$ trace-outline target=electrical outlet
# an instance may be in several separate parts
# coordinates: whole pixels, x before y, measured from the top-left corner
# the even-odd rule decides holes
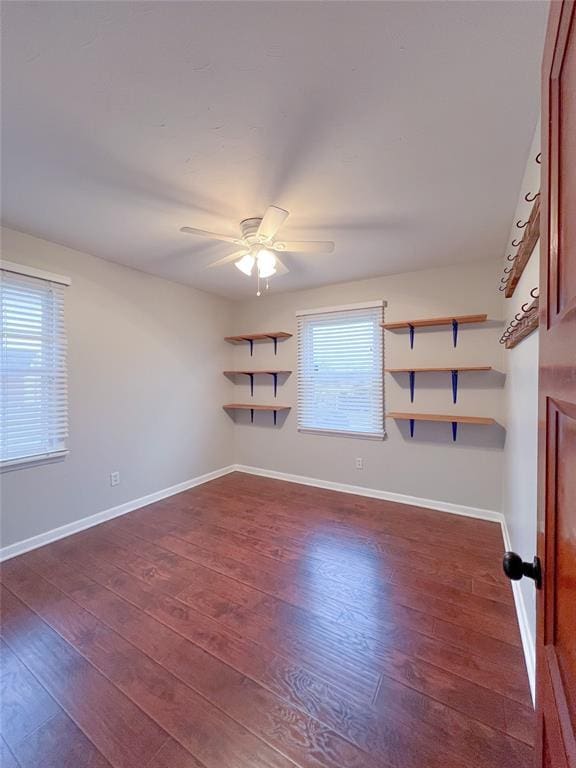
[[[359,457],[355,459],[355,465],[357,470],[362,470],[363,468],[363,458]]]
[[[110,484],[112,487],[116,486],[120,484],[120,473],[117,471],[110,473]]]

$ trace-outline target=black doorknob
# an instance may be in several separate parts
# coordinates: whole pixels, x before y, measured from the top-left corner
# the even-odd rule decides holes
[[[535,557],[532,563],[524,562],[519,555],[514,552],[508,551],[503,558],[503,567],[505,575],[512,580],[519,580],[525,576],[534,580],[538,589],[541,585],[541,566],[539,558]]]

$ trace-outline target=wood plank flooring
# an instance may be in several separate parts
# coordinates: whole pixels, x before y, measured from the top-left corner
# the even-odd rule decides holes
[[[2,707],[0,757],[6,768],[347,768],[528,768],[532,759],[533,715],[510,586],[501,573],[502,539],[496,524],[273,480],[234,473],[6,562],[1,568]]]

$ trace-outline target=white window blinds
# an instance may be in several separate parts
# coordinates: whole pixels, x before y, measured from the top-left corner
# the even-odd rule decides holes
[[[50,457],[66,450],[67,430],[67,391],[66,340],[64,320],[64,301],[65,283],[21,273],[2,267],[0,271],[0,353],[1,357],[0,398],[0,462],[3,466]],[[33,274],[42,274],[36,270],[29,270]]]
[[[384,437],[383,400],[383,331],[382,326],[384,301],[372,304],[338,308],[330,311],[311,311],[298,313],[298,428],[302,430],[380,438]]]

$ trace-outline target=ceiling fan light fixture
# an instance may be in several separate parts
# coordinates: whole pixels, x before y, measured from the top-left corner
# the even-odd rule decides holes
[[[235,262],[235,266],[242,272],[248,276],[250,276],[252,272],[255,263],[255,259],[253,255],[249,254],[246,254],[239,259],[239,260]]]
[[[265,249],[261,249],[258,253],[257,258],[258,276],[263,279],[270,277],[276,273],[276,258],[274,253]]]
[[[241,237],[237,237],[188,226],[182,227],[180,231],[192,235],[230,243],[240,247],[235,252],[207,264],[206,268],[218,267],[234,263],[243,274],[250,276],[256,271],[256,278],[266,280],[274,275],[284,275],[289,271],[287,266],[278,258],[277,253],[328,254],[333,252],[335,244],[331,241],[293,241],[276,239],[278,233],[289,215],[289,211],[270,204],[262,217],[252,217],[244,219],[240,222]]]

